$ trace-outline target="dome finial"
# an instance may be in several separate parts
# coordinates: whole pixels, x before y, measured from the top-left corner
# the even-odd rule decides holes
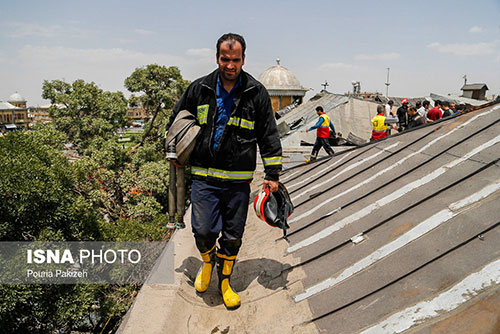
[[[278,66],[280,66],[280,58],[277,58],[276,61]]]

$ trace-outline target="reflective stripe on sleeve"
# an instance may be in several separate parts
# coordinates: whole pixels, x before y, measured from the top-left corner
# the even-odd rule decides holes
[[[263,160],[264,166],[277,165],[282,165],[282,158],[281,156],[277,156],[275,157],[267,157],[263,158]]]

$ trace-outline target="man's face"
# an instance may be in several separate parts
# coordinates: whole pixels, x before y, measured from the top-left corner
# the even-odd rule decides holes
[[[237,80],[243,66],[245,57],[242,51],[242,47],[240,43],[234,40],[222,42],[220,46],[220,51],[217,59],[217,63],[219,67],[221,76],[226,81],[234,82]]]

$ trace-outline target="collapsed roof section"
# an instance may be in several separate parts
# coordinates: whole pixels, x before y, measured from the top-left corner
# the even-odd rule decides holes
[[[371,136],[371,120],[376,114],[377,103],[370,101],[342,95],[329,93],[324,91],[305,103],[294,108],[291,112],[280,118],[277,122],[282,142],[283,148],[297,147],[301,145],[301,141],[312,143],[315,141],[316,133],[314,132],[306,133],[306,130],[315,124],[318,119],[315,109],[318,106],[322,106],[325,112],[331,119],[335,127],[336,132],[340,132],[345,139],[350,133],[364,140],[368,141]]]

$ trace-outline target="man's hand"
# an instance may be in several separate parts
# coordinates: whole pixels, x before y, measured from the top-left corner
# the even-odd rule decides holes
[[[306,133],[310,132],[309,131],[309,129],[306,129]]]
[[[263,191],[267,185],[268,186],[269,186],[271,192],[276,192],[278,189],[278,181],[264,180]]]

